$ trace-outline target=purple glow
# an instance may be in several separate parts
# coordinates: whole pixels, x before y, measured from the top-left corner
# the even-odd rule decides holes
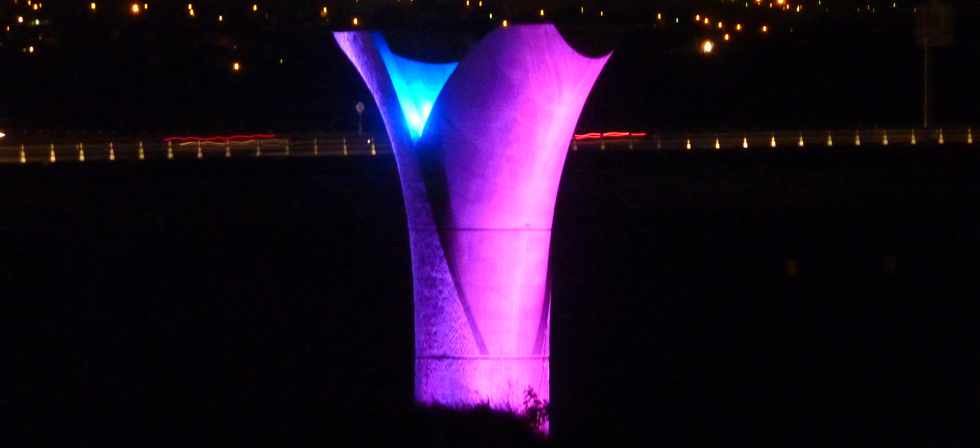
[[[402,184],[410,235],[415,299],[416,399],[423,403],[465,407],[486,402],[499,409],[522,410],[525,389],[532,387],[541,399],[549,400],[549,354],[550,298],[547,269],[556,194],[567,150],[584,102],[608,57],[588,58],[570,48],[553,25],[527,25],[495,30],[478,43],[452,73],[436,100],[423,135],[417,142],[408,126],[381,52],[386,48],[380,35],[368,32],[335,33],[336,40],[360,72],[379,107],[396,156]]]

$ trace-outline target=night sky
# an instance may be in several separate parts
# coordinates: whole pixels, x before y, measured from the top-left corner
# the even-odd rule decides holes
[[[291,1],[262,4],[237,0],[137,5],[141,11],[134,15],[131,2],[103,1],[92,12],[90,2],[46,2],[36,11],[23,0],[5,0],[0,22],[11,28],[0,34],[0,83],[6,87],[0,107],[0,125],[26,132],[82,131],[87,132],[159,133],[196,130],[221,132],[234,130],[331,131],[354,128],[353,103],[366,100],[366,92],[328,34],[335,28],[350,28],[354,16],[367,28],[468,31],[476,38],[509,18],[513,23],[557,20],[579,46],[617,51],[584,112],[582,129],[624,126],[645,129],[844,126],[899,125],[918,122],[921,88],[921,51],[915,44],[915,8],[912,3],[829,1],[784,4],[789,10],[724,2],[541,2],[533,7],[527,2],[471,2],[362,2],[356,6],[342,2]],[[934,50],[934,92],[937,120],[961,123],[969,121],[977,90],[969,87],[976,67],[961,62],[980,58],[974,27],[954,26],[954,46]],[[955,23],[969,23],[976,16],[975,5],[957,5]],[[703,41],[710,39],[717,45],[711,57],[698,53]],[[379,130],[376,111],[369,100],[368,127]],[[710,17],[708,26],[693,19]]]

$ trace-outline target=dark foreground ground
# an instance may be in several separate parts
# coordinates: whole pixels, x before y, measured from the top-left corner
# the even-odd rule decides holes
[[[635,438],[661,446],[977,446],[980,404],[977,260],[980,256],[980,151],[947,147],[943,150],[776,153],[575,153],[570,156],[559,197],[553,244],[553,431],[556,444],[602,444]],[[0,167],[0,329],[4,343],[0,410],[15,435],[82,446],[113,439],[134,445],[304,446],[338,441],[507,446],[529,439],[513,422],[482,414],[460,416],[412,408],[411,290],[407,241],[398,182],[391,157],[338,159],[206,161]]]

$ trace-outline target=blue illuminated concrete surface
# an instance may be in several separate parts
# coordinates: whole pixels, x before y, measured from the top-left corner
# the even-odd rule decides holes
[[[394,89],[412,140],[417,141],[421,136],[436,100],[445,84],[456,68],[459,63],[449,63],[435,64],[419,62],[402,57],[393,53],[380,33],[374,33],[373,37],[377,49],[386,68],[392,85]]]

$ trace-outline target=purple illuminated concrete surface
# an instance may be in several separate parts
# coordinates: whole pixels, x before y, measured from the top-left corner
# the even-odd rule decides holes
[[[571,48],[553,25],[528,25],[497,29],[478,42],[458,64],[428,64],[393,55],[380,32],[337,32],[334,37],[362,76],[377,103],[396,156],[406,208],[411,247],[415,319],[415,395],[419,403],[466,407],[487,402],[494,408],[522,411],[525,392],[530,387],[542,399],[549,400],[549,344],[550,302],[548,258],[557,189],[568,148],[582,107],[608,57],[586,57]]]

